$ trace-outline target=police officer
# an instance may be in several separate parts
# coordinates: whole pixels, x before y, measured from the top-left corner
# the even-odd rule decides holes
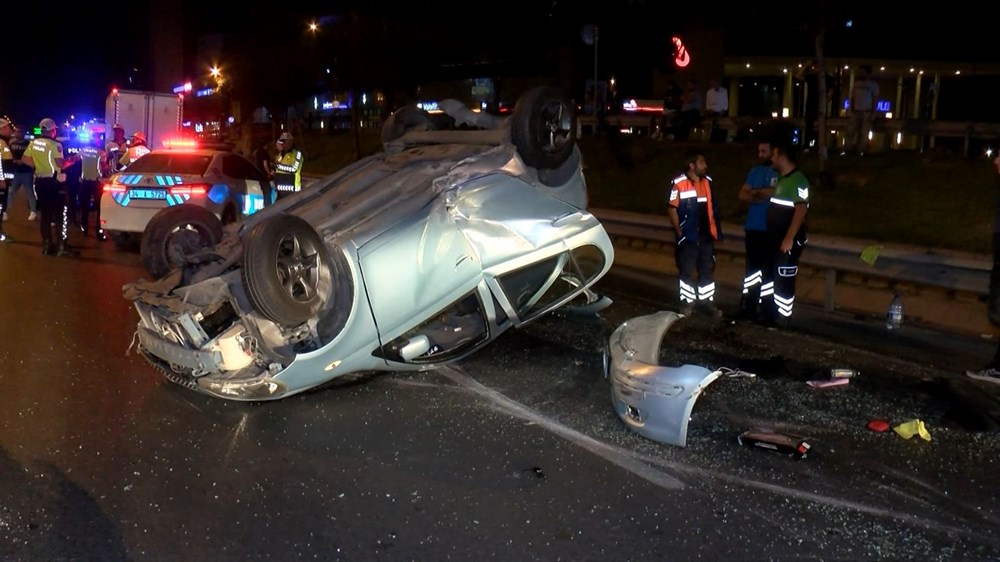
[[[799,259],[807,241],[805,220],[808,208],[809,192],[809,181],[797,167],[796,155],[792,146],[786,142],[773,144],[771,155],[772,165],[779,175],[769,202],[767,213],[768,261],[763,270],[763,283],[761,289],[762,320],[767,324],[785,325],[792,314],[795,300],[795,281]]]
[[[301,151],[293,147],[293,136],[287,132],[282,132],[276,144],[278,151],[277,157],[274,163],[274,180],[277,200],[301,190],[301,170],[303,157]]]
[[[8,188],[12,183],[14,179],[14,157],[9,145],[13,132],[13,128],[9,119],[0,117],[0,241],[12,241],[5,233],[3,229],[3,218],[6,214],[6,206],[8,198]]]
[[[146,145],[146,136],[143,132],[139,131],[133,134],[130,140],[128,150],[120,157],[119,164],[125,168],[130,164],[151,151]]]
[[[40,215],[40,227],[42,242],[42,253],[46,255],[71,256],[77,253],[67,245],[69,220],[67,194],[63,184],[66,178],[64,170],[76,162],[76,158],[64,158],[63,145],[56,140],[57,126],[51,118],[43,118],[40,123],[41,135],[32,141],[22,158],[23,163],[32,167],[35,174],[35,187]],[[52,225],[58,225],[56,235],[58,246],[53,248]]]
[[[81,148],[79,152],[81,160],[81,180],[79,196],[80,221],[79,225],[84,236],[88,236],[89,216],[91,209],[96,209],[96,217],[95,232],[98,240],[105,240],[105,236],[100,224],[100,199],[102,192],[101,179],[109,176],[107,152],[95,143],[91,143]],[[108,143],[110,147],[114,143]]]
[[[745,220],[745,275],[743,281],[740,315],[749,320],[755,319],[757,315],[764,268],[768,260],[767,216],[768,202],[777,179],[777,173],[771,165],[771,143],[761,141],[758,145],[758,163],[751,168],[739,193],[739,199],[746,206],[747,212]]]
[[[707,164],[703,154],[696,152],[686,158],[686,172],[672,180],[668,204],[668,216],[676,235],[675,258],[678,269],[680,312],[686,315],[692,314],[696,303],[699,309],[714,317],[721,317],[722,313],[714,304],[715,284],[714,276],[715,262],[714,242],[722,239],[720,215],[711,178],[707,174]],[[697,271],[697,286],[693,278]]]
[[[108,159],[111,164],[111,173],[117,172],[122,166],[120,162],[123,156],[126,152],[128,148],[128,144],[123,127],[119,124],[113,125],[113,139],[107,143],[106,150],[108,154]]]

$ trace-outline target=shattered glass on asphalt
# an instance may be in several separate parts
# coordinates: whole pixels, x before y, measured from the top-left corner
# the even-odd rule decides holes
[[[967,431],[950,422],[951,406],[939,391],[939,376],[956,376],[924,365],[831,343],[805,335],[697,318],[682,319],[665,335],[660,364],[691,363],[753,372],[757,378],[720,378],[706,388],[694,408],[685,449],[657,443],[631,432],[617,417],[610,402],[610,387],[602,372],[602,339],[624,320],[656,311],[617,299],[615,305],[603,311],[601,322],[580,322],[556,316],[542,320],[495,342],[490,348],[460,365],[474,380],[556,422],[589,436],[682,481],[687,489],[699,489],[714,510],[719,525],[738,520],[740,530],[760,523],[788,538],[773,545],[769,558],[799,559],[806,552],[825,552],[835,559],[901,558],[927,560],[990,559],[1000,557],[998,482],[1000,435]],[[744,430],[759,427],[804,436],[813,447],[806,459],[798,460],[737,445],[737,436]],[[916,417],[924,421],[932,434],[931,442],[868,430],[868,420],[884,418],[894,425]],[[847,386],[817,390],[805,382],[824,377],[834,368],[847,367],[861,371]],[[517,367],[528,356],[538,366],[529,372]],[[642,557],[642,551],[629,551],[634,560]],[[693,538],[706,531],[693,526]],[[684,504],[669,507],[684,512]],[[537,380],[538,373],[546,373],[546,380]],[[746,518],[760,520],[744,526]]]

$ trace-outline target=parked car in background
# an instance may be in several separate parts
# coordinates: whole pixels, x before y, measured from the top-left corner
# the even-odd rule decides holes
[[[122,171],[113,175],[105,185],[101,205],[102,228],[121,247],[130,246],[141,240],[144,264],[153,277],[159,277],[181,262],[183,256],[219,242],[222,235],[222,226],[240,221],[264,207],[264,194],[269,181],[250,161],[226,147],[200,147],[195,141],[180,140],[167,143],[169,148],[157,149],[141,157]]]
[[[586,184],[576,143],[577,125],[573,107],[555,90],[541,86],[524,94],[509,117],[474,112],[455,100],[442,100],[446,122],[413,106],[397,110],[382,127],[385,151],[361,160],[252,215],[241,224],[227,225],[222,240],[212,248],[187,256],[185,263],[157,281],[138,281],[125,286],[123,295],[137,307],[139,351],[172,382],[218,397],[247,401],[270,400],[293,395],[347,374],[368,371],[423,370],[459,360],[489,344],[509,328],[521,326],[555,310],[591,310],[609,304],[590,289],[612,267],[613,244],[600,222],[587,209]]]

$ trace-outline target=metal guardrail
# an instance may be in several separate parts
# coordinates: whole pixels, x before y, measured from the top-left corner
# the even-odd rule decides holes
[[[829,312],[835,309],[835,287],[841,274],[855,274],[951,291],[969,293],[979,296],[987,295],[992,264],[989,256],[913,248],[883,246],[879,251],[878,258],[870,265],[859,257],[868,244],[855,240],[810,235],[807,250],[800,261],[800,265],[826,271],[825,288],[825,307]],[[589,210],[598,218],[612,237],[651,241],[673,245],[674,235],[666,216],[593,208]],[[728,243],[717,246],[717,252],[743,255],[745,251],[743,228],[731,226],[723,232]],[[322,176],[303,174],[304,187]]]
[[[859,257],[866,245],[858,241],[810,235],[807,250],[802,254],[801,265],[826,270],[825,308],[832,311],[835,307],[834,298],[836,284],[841,273],[849,273],[947,290],[985,296],[988,292],[990,271],[992,264],[988,257],[975,255],[917,249],[882,247],[874,264],[870,265]],[[667,217],[603,209],[590,209],[613,238],[626,238],[674,244],[674,235]],[[731,227],[723,232],[728,243],[717,246],[717,251],[743,255],[744,251],[744,237],[742,228]]]

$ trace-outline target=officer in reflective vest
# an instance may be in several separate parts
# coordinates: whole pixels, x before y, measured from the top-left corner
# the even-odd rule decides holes
[[[6,206],[8,198],[8,187],[13,183],[14,177],[14,157],[9,145],[13,132],[12,124],[8,119],[0,117],[0,241],[11,241],[3,230],[3,217],[6,213]]]
[[[773,166],[779,175],[768,207],[767,227],[769,250],[768,255],[769,259],[763,270],[761,293],[762,320],[768,324],[786,325],[793,312],[795,296],[795,281],[798,263],[807,241],[806,224],[810,186],[807,178],[797,167],[797,157],[791,144],[777,143],[772,146],[771,158]]]
[[[88,236],[90,210],[96,209],[96,217],[95,232],[98,240],[105,240],[106,238],[100,224],[100,199],[102,191],[101,179],[109,176],[107,152],[99,146],[92,143],[80,149],[79,153],[82,163],[80,193],[79,191],[80,228],[84,235]]]
[[[35,175],[35,187],[40,215],[40,227],[42,242],[42,253],[46,255],[71,256],[77,253],[67,245],[69,216],[67,194],[63,183],[67,177],[63,170],[77,162],[75,157],[65,158],[62,144],[56,140],[57,126],[51,118],[43,118],[40,123],[41,135],[32,141],[22,158],[23,163],[32,167]],[[56,235],[58,246],[54,248],[52,242],[53,236],[52,229],[53,225],[58,225]]]
[[[121,157],[119,161],[120,165],[126,167],[138,159],[151,151],[146,145],[146,135],[140,131],[133,134],[127,150]]]
[[[303,157],[301,151],[293,147],[293,137],[289,132],[284,132],[280,136],[276,144],[278,152],[274,167],[275,171],[274,178],[276,198],[279,199],[301,190],[301,170]]]
[[[715,261],[714,242],[722,239],[720,215],[711,179],[707,174],[707,164],[703,154],[694,152],[686,160],[686,172],[672,181],[668,204],[668,216],[676,235],[675,258],[678,269],[680,312],[686,315],[693,313],[696,303],[698,309],[714,317],[722,317],[722,312],[714,305],[715,283],[714,277]],[[697,271],[697,281],[693,280]]]

